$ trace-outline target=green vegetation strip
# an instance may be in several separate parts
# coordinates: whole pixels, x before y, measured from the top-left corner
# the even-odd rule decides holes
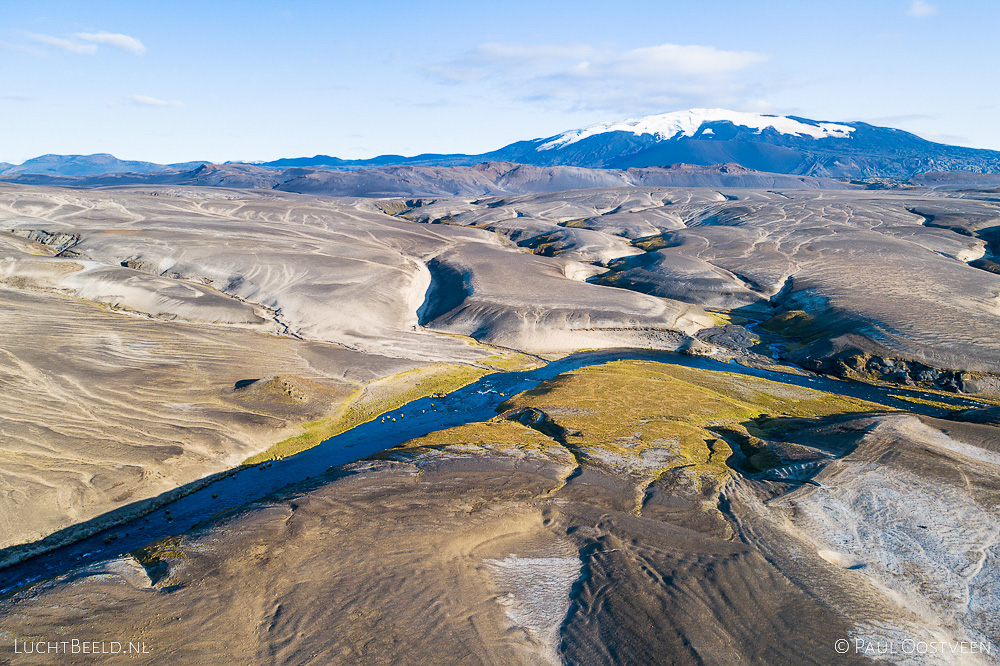
[[[721,479],[731,473],[726,461],[733,453],[728,442],[736,442],[754,470],[777,465],[763,439],[779,437],[781,433],[819,423],[822,419],[846,414],[897,411],[885,405],[733,373],[693,369],[647,361],[619,361],[568,372],[504,401],[499,410],[532,408],[548,415],[565,435],[561,442],[578,460],[607,461],[654,476],[682,467],[699,478]],[[487,447],[516,446],[533,449],[556,444],[553,440],[518,423],[500,419],[438,431],[410,441],[383,453],[380,457],[416,454],[420,450],[475,446]],[[654,467],[642,455],[651,449],[657,460]]]
[[[273,445],[265,451],[245,460],[243,465],[253,465],[290,456],[313,447],[328,439],[398,408],[412,401],[439,393],[448,393],[474,382],[492,370],[466,365],[439,364],[433,366],[406,371],[368,385],[350,397],[336,416],[302,425],[303,432]]]
[[[424,450],[431,449],[441,450],[450,447],[514,448],[539,450],[555,444],[550,438],[530,428],[519,423],[497,417],[485,422],[476,422],[448,428],[415,438],[390,449],[370,456],[370,459],[398,459],[400,455],[407,456],[417,454]]]
[[[563,428],[581,433],[566,442],[586,457],[588,449],[607,451],[626,459],[640,455],[649,448],[671,448],[677,456],[660,471],[684,466],[699,474],[720,477],[730,473],[726,461],[733,451],[716,433],[731,433],[749,458],[763,451],[762,439],[814,420],[842,414],[893,411],[884,405],[733,373],[701,370],[643,361],[620,361],[569,372],[508,400],[502,407],[533,407],[551,414]]]

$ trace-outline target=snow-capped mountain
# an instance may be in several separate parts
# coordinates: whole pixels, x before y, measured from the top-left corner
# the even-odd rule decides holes
[[[736,163],[751,169],[777,173],[848,178],[908,178],[928,171],[951,171],[1000,172],[1000,152],[952,146],[930,142],[905,131],[857,122],[826,122],[797,117],[747,113],[716,109],[696,109],[620,121],[600,123],[545,138],[515,143],[489,154],[488,158],[540,165],[563,165],[610,168],[650,167],[681,163],[700,165]]]
[[[616,132],[626,132],[639,136],[649,134],[659,141],[685,137],[694,137],[700,132],[707,137],[712,137],[715,133],[712,127],[705,124],[721,122],[754,129],[759,133],[766,129],[772,129],[781,134],[808,136],[817,139],[830,137],[839,138],[848,138],[855,128],[849,125],[829,123],[817,123],[789,117],[738,112],[721,109],[693,109],[684,111],[648,116],[616,122],[605,122],[565,132],[539,146],[537,150],[548,150],[561,148],[593,136]]]
[[[676,164],[709,165],[735,163],[753,170],[773,173],[843,178],[889,178],[905,180],[921,173],[937,171],[967,171],[1000,174],[1000,152],[952,146],[931,142],[905,131],[857,122],[816,121],[800,117],[751,113],[717,109],[694,109],[618,121],[604,122],[546,137],[514,143],[481,155],[429,154],[407,157],[387,155],[368,160],[346,160],[320,155],[309,158],[284,159],[262,165],[275,167],[368,168],[396,165],[459,166],[489,161],[512,162],[537,166],[566,166],[619,169],[668,166]]]

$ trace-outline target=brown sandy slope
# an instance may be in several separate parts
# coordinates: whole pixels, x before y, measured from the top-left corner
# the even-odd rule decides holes
[[[712,322],[698,307],[641,294],[589,285],[565,276],[561,259],[535,257],[482,230],[420,225],[390,216],[366,202],[327,200],[281,193],[208,189],[166,192],[86,191],[5,185],[0,187],[0,376],[5,392],[0,408],[0,549],[31,541],[230,468],[301,431],[299,424],[336,416],[345,398],[364,384],[411,368],[502,361],[505,352],[425,329],[417,317],[432,278],[427,265],[437,254],[453,252],[469,257],[481,313],[455,316],[447,332],[476,333],[482,340],[562,352],[584,347],[632,345],[636,329],[653,331],[642,344],[676,347],[682,336]],[[544,313],[556,302],[562,315],[521,318],[520,311]]]
[[[788,336],[798,343],[788,353],[793,358],[837,373],[889,378],[909,375],[909,381],[922,381],[915,362],[929,368],[976,373],[1000,373],[1000,266],[992,257],[1000,252],[1000,205],[986,194],[909,191],[904,192],[641,188],[588,189],[553,193],[426,201],[400,214],[415,221],[485,228],[536,253],[573,262],[578,279],[713,308],[767,317],[789,312],[804,314]],[[952,388],[962,383],[939,377]],[[912,364],[890,367],[893,360]]]

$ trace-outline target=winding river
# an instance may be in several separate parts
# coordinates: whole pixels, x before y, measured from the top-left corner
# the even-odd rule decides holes
[[[910,395],[963,407],[981,405],[957,396],[944,396],[898,387],[887,388],[817,376],[802,376],[752,368],[700,357],[654,350],[620,349],[577,353],[530,371],[494,373],[443,397],[418,399],[388,414],[396,419],[374,420],[323,442],[319,446],[264,467],[250,467],[219,479],[155,511],[73,543],[45,552],[0,570],[0,594],[9,593],[30,582],[65,572],[72,568],[118,556],[160,538],[181,533],[219,513],[263,498],[287,485],[322,474],[331,467],[355,461],[432,431],[493,418],[497,406],[509,396],[530,389],[562,372],[617,360],[649,360],[681,366],[737,373],[868,400],[918,413],[941,416],[943,410],[889,398],[890,393]]]

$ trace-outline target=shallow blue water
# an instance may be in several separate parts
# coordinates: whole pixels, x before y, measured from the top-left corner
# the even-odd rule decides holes
[[[379,418],[325,441],[319,446],[265,467],[248,468],[214,482],[145,516],[0,570],[0,594],[32,581],[57,574],[77,566],[120,555],[160,538],[185,532],[195,525],[219,513],[263,498],[289,484],[322,474],[331,467],[358,460],[430,432],[467,423],[487,420],[496,415],[496,408],[507,397],[531,388],[566,371],[616,360],[650,360],[688,367],[732,372],[874,401],[912,411],[938,415],[941,411],[888,398],[889,393],[904,393],[965,406],[978,405],[958,397],[946,397],[898,388],[885,388],[821,377],[806,377],[750,368],[733,363],[728,364],[706,358],[652,350],[618,349],[574,354],[534,370],[493,374],[440,398],[425,398],[411,402],[388,414],[384,421]],[[110,535],[117,535],[113,541],[106,542]]]

